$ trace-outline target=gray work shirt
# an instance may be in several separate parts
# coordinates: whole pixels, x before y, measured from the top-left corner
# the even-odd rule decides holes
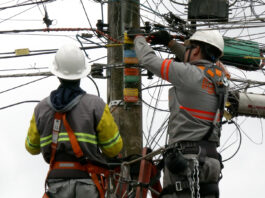
[[[197,66],[211,67],[212,63],[206,60],[200,60],[189,63],[177,62],[170,60],[165,60],[157,57],[153,49],[149,46],[144,37],[138,35],[134,41],[136,54],[140,64],[158,76],[170,82],[173,86],[169,91],[169,104],[170,116],[168,126],[169,144],[182,141],[199,141],[204,137],[210,128],[216,112],[218,104],[218,99],[215,93],[213,84],[205,75],[203,70]],[[209,141],[215,141],[219,146],[219,129],[215,129],[212,135],[210,136]]]

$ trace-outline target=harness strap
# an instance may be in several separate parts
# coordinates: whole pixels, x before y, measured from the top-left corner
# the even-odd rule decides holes
[[[200,141],[183,141],[175,143],[171,145],[170,144],[169,151],[171,148],[171,150],[175,148],[183,154],[200,154],[205,151],[206,156],[209,157],[214,158],[219,160],[219,155],[216,149],[217,146],[215,142],[205,141],[207,140],[204,140]]]
[[[90,163],[88,163],[85,165],[87,172],[91,174],[91,177],[99,192],[100,196],[100,198],[104,198],[104,194],[105,194],[103,187],[100,184],[98,179],[97,174],[104,174],[104,172],[107,178],[108,172],[107,170],[100,167],[95,166]],[[75,154],[78,159],[82,159],[82,158],[84,155],[82,151],[75,135],[69,124],[66,119],[66,115],[64,112],[63,117],[63,122],[68,134],[72,148]]]
[[[219,114],[220,114],[220,119],[221,121],[223,116],[224,110],[224,98],[227,86],[226,77],[222,68],[214,64],[212,67],[199,66],[197,67],[204,71],[205,76],[209,79],[210,79],[214,86],[216,95],[218,96],[218,101],[217,108],[215,116],[215,118],[210,128],[206,134],[203,138],[204,140],[208,140],[210,137],[215,127],[221,128],[220,127],[217,122]]]
[[[166,185],[168,186],[164,187],[158,198],[160,198],[164,196],[165,195],[171,194],[185,190],[190,189],[190,185],[188,181],[176,181],[174,186],[174,184]]]
[[[77,139],[72,129],[66,119],[66,113],[64,113],[62,117],[63,119],[63,123],[68,134],[72,148],[75,154],[75,155],[78,159],[84,156],[84,155],[81,149],[79,144],[78,143]]]
[[[49,198],[49,197],[46,192],[47,182],[48,177],[51,171],[52,171],[52,167],[54,164],[54,162],[56,151],[59,135],[60,130],[62,122],[62,114],[58,112],[55,112],[54,117],[53,129],[52,134],[51,152],[50,161],[50,166],[46,177],[44,186],[45,192],[43,196],[43,198]]]
[[[52,151],[51,153],[50,164],[50,168],[47,175],[45,183],[45,188],[47,184],[47,179],[50,172],[54,169],[75,169],[84,171],[88,172],[91,176],[91,177],[99,192],[100,198],[104,198],[104,193],[105,195],[104,189],[100,183],[97,175],[101,175],[102,173],[106,178],[109,174],[108,170],[101,167],[96,166],[90,163],[86,160],[84,160],[84,155],[82,150],[72,129],[67,121],[66,117],[66,113],[62,113],[56,112],[54,117],[53,138],[52,136],[53,141],[51,147]],[[64,126],[68,134],[73,151],[78,159],[80,159],[80,163],[78,162],[54,162],[55,155],[57,146],[58,138],[62,120],[64,125]],[[44,198],[49,198],[49,197],[46,192],[43,197]]]

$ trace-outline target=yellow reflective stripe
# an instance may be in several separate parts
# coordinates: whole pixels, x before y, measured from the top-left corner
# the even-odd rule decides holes
[[[88,133],[75,132],[76,137],[79,142],[85,142],[93,144],[97,144],[97,137],[95,135],[87,134]],[[41,147],[43,147],[49,144],[51,144],[52,140],[52,135],[48,135],[50,136],[42,137],[41,140]],[[68,138],[68,133],[66,132],[60,132],[59,135],[58,142],[66,141],[70,141],[69,136]]]
[[[26,140],[27,142],[27,146],[33,149],[39,148],[40,146],[40,144],[35,144],[31,143],[29,138],[28,136]]]
[[[39,146],[43,147],[52,143],[52,140],[48,141],[44,143],[40,143],[42,144]]]
[[[38,131],[35,119],[35,116],[33,112],[32,120],[31,118],[30,124],[27,135],[25,142],[25,145],[28,152],[34,155],[40,153],[40,135]]]
[[[78,142],[85,142],[93,144],[97,144],[97,141],[95,141],[83,138],[79,138],[77,137]],[[58,140],[59,142],[66,141],[70,141],[69,137],[60,138],[60,136]]]
[[[44,137],[40,138],[40,142],[41,142],[40,146],[42,147],[46,147],[44,146],[48,145],[52,143],[52,135],[51,135]]]
[[[52,137],[52,135],[51,135],[44,137],[40,138],[40,141],[44,141],[45,140],[53,138]]]
[[[98,138],[94,135],[85,133],[78,132],[74,132],[75,135],[78,136],[82,136],[92,139],[96,140]],[[68,136],[68,133],[66,132],[61,132],[60,131],[59,136]]]
[[[110,139],[109,140],[104,142],[100,142],[100,145],[105,148],[107,148],[111,147],[117,143],[119,141],[120,135],[119,131],[117,131],[114,137]]]
[[[88,137],[95,140],[98,138],[94,135],[89,134],[85,133],[75,132],[75,135],[78,136],[83,136]]]

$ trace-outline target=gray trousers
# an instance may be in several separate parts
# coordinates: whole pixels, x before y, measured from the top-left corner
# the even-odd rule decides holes
[[[219,161],[213,158],[206,157],[203,166],[199,166],[199,182],[202,183],[218,183],[221,171],[221,166]],[[169,185],[175,185],[176,181],[180,181],[184,179],[188,180],[188,176],[190,179],[194,178],[193,176],[194,166],[192,158],[196,158],[198,156],[196,155],[191,154],[187,154],[183,156],[189,160],[189,165],[187,169],[183,172],[182,172],[177,175],[171,173],[165,166],[164,173],[163,187],[165,187]],[[161,197],[165,198],[192,198],[192,195],[190,189],[186,189],[186,190],[176,192],[176,193],[165,195]],[[214,194],[209,196],[199,196],[202,198],[216,198]]]
[[[66,179],[68,180],[62,179],[49,179],[48,182],[48,194],[50,198],[99,198],[99,194],[97,189],[92,180],[90,179]]]

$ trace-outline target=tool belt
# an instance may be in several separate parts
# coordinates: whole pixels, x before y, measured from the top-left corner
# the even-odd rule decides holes
[[[203,140],[201,141],[184,141],[175,143],[169,146],[171,147],[168,148],[175,148],[183,154],[195,154],[199,155],[202,154],[207,156],[208,157],[216,159],[220,161],[220,155],[217,151],[217,145],[215,142],[205,141],[207,140]]]
[[[185,141],[179,142],[172,144],[168,147],[167,151],[164,157],[165,164],[170,172],[177,175],[184,172],[188,166],[188,160],[182,155],[189,154],[193,154],[197,155],[197,158],[200,165],[203,165],[206,156],[217,160],[221,163],[221,168],[223,168],[221,156],[217,151],[217,145],[215,142],[211,142],[204,140],[200,141]],[[183,178],[171,185],[164,187],[160,195],[160,197],[167,194],[171,194],[177,192],[190,190],[190,184],[188,180]],[[200,183],[200,193],[202,196],[213,195],[217,198],[219,197],[219,192],[218,183]]]
[[[176,181],[175,185],[169,185],[164,188],[163,189],[159,196],[159,198],[161,198],[165,195],[172,194],[177,192],[190,190],[190,185],[188,181]],[[206,196],[213,195],[217,198],[219,198],[219,188],[217,183],[204,183],[200,184],[200,195],[202,196]]]

